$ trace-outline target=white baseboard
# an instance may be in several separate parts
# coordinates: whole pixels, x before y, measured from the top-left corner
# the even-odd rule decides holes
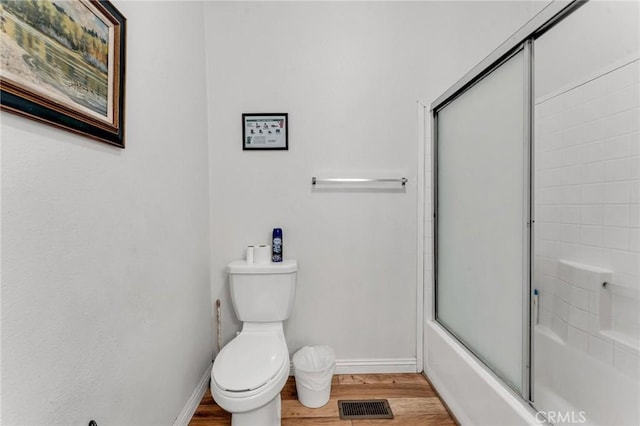
[[[364,358],[362,359],[336,359],[336,365],[335,374],[373,374],[396,373],[414,373],[418,372],[416,358],[384,358],[374,359]],[[290,366],[290,375],[294,375],[293,366]]]
[[[206,369],[204,373],[193,392],[180,413],[174,422],[172,426],[188,426],[188,425],[199,405],[207,389],[211,375],[212,363]]]
[[[372,374],[395,373],[414,373],[418,372],[416,358],[382,358],[378,359],[340,359],[336,360],[336,367],[335,374]],[[172,426],[188,426],[189,423],[200,403],[209,383],[211,373],[212,363],[207,368],[183,409],[174,422]],[[294,375],[292,364],[290,370],[290,375]]]

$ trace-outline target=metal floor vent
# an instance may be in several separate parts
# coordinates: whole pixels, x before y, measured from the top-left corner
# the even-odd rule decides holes
[[[338,404],[340,419],[346,420],[349,419],[393,419],[394,417],[388,402],[386,399],[376,399],[372,400],[339,400]]]

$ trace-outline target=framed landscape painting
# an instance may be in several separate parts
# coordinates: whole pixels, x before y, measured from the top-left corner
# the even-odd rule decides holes
[[[107,0],[0,0],[0,70],[1,108],[40,121],[104,142],[124,148],[125,17]]]

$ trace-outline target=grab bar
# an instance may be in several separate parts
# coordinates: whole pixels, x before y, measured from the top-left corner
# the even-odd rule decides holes
[[[383,183],[399,183],[404,187],[408,181],[407,177],[396,178],[322,178],[312,177],[311,180],[312,185],[316,185],[318,183]]]

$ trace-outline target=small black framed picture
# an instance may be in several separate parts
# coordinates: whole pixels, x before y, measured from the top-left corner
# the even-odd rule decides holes
[[[242,113],[243,137],[243,150],[288,150],[288,113]]]

